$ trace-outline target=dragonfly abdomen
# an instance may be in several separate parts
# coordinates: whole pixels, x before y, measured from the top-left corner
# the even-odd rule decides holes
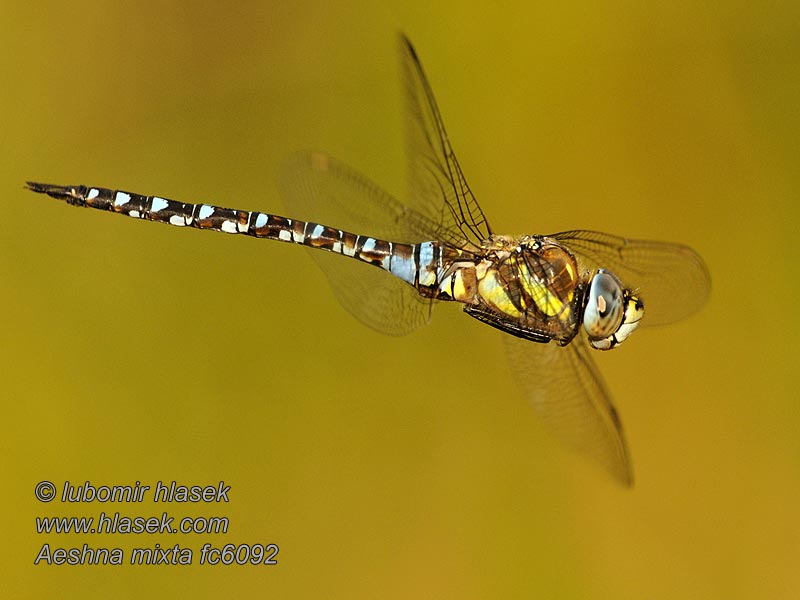
[[[209,204],[184,203],[156,196],[146,196],[126,191],[84,186],[66,186],[28,182],[28,188],[33,191],[46,194],[75,206],[81,206],[123,214],[129,217],[174,225],[295,243],[353,258],[381,268],[418,289],[423,296],[439,297],[442,268],[441,246],[431,241],[415,244],[398,243],[352,233],[324,225],[267,213],[226,208]]]

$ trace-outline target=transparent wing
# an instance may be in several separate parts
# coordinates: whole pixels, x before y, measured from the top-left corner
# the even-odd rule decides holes
[[[554,343],[541,344],[506,335],[504,339],[509,361],[526,396],[552,432],[568,446],[596,460],[618,481],[627,486],[633,484],[633,472],[621,422],[604,383],[590,355],[585,341],[579,336],[566,346],[560,346]]]
[[[288,163],[281,178],[281,194],[294,216],[357,233],[396,242],[412,243],[433,240],[461,248],[478,247],[490,234],[488,223],[468,185],[451,147],[433,94],[414,49],[405,37],[401,37],[400,48],[405,88],[410,169],[410,195],[408,205],[402,204],[356,172],[322,153],[299,154]],[[407,333],[429,321],[432,301],[419,297],[415,290],[406,284],[373,268],[355,268],[354,262],[312,251],[312,255],[327,276],[340,303],[354,316],[372,328],[394,335]]]
[[[321,153],[304,153],[295,155],[287,162],[279,180],[281,194],[293,216],[355,233],[397,242],[412,243],[429,239],[437,232],[437,225],[404,206],[373,183],[341,163]],[[421,297],[413,287],[388,273],[373,266],[345,257],[309,248],[310,254],[324,272],[338,300],[346,310],[367,326],[390,335],[404,335],[427,323],[430,318],[432,301]]]
[[[625,286],[636,289],[644,303],[645,314],[642,324],[654,325],[670,323],[687,317],[704,305],[710,293],[710,275],[702,258],[688,246],[657,241],[633,240],[595,231],[575,230],[553,234],[549,236],[562,242],[576,255],[581,269],[592,270],[599,268],[607,269],[617,275]]]
[[[312,151],[297,153],[289,158],[283,167],[279,181],[280,191],[287,207],[294,212],[291,216],[360,234],[395,242],[412,243],[435,240],[439,240],[443,233],[441,225],[428,217],[403,204],[367,178],[350,167],[323,152]]]
[[[409,334],[430,321],[433,300],[422,298],[413,287],[388,273],[370,265],[360,264],[355,260],[322,251],[309,249],[310,253],[325,274],[338,301],[347,311],[363,324],[383,334],[398,336]]]
[[[439,239],[456,247],[464,247],[470,244],[477,247],[490,236],[491,230],[483,213],[468,185],[451,146],[432,91],[413,46],[405,36],[401,36],[400,45],[406,100],[406,109],[408,148],[410,164],[409,183],[409,205],[432,222],[441,224],[441,235]]]

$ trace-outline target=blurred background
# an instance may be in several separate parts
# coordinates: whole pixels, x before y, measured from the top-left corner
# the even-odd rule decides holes
[[[459,2],[125,3],[80,1],[65,3],[8,3],[0,27],[0,153],[0,305],[5,316],[0,351],[2,369],[3,539],[6,597],[139,597],[244,595],[280,598],[796,598],[800,592],[800,447],[797,382],[797,201],[800,190],[800,6],[797,2],[640,3],[496,6]],[[536,234],[579,227],[690,244],[706,259],[713,277],[712,299],[702,312],[675,326],[638,332],[621,350],[596,357],[625,423],[638,483],[627,491],[550,438],[511,380],[498,332],[441,305],[430,326],[406,338],[385,338],[361,326],[339,307],[312,259],[295,246],[160,226],[69,207],[22,190],[24,180],[95,185],[240,208],[284,212],[274,181],[285,158],[298,149],[325,149],[402,197],[405,165],[396,35],[408,33],[426,68],[462,167],[496,232]],[[188,547],[196,553],[205,544],[279,544],[278,566],[33,566],[41,546],[62,547]],[[221,506],[40,504],[33,487],[41,480],[99,484],[231,484],[230,503]],[[227,535],[36,535],[35,516],[96,516],[103,510],[131,515],[228,516]]]

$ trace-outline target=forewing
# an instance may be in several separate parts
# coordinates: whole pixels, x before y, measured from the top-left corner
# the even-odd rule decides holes
[[[550,430],[568,446],[592,458],[599,463],[618,481],[627,486],[633,484],[633,472],[621,422],[604,383],[590,355],[585,341],[579,336],[564,348],[555,343],[539,344],[511,336],[504,336],[509,361],[526,396]]]
[[[435,238],[438,225],[404,206],[373,183],[343,164],[324,154],[311,152],[294,155],[287,163],[279,180],[281,194],[292,216],[359,234],[395,242],[413,243]],[[354,259],[311,248],[311,255],[326,275],[337,298],[344,308],[364,324],[378,331],[391,335],[406,334],[429,322],[433,300],[421,298],[413,287],[383,270]]]
[[[470,244],[477,247],[490,236],[491,230],[483,213],[468,185],[451,146],[431,88],[415,51],[409,40],[401,35],[400,47],[406,102],[408,149],[410,163],[408,203],[413,209],[442,226],[441,240],[458,248]]]
[[[685,245],[654,241],[628,239],[604,233],[584,230],[573,230],[550,235],[563,243],[576,255],[581,270],[593,271],[598,268],[603,268],[615,274],[625,286],[634,289],[644,302],[645,314],[642,324],[659,325],[683,319],[700,309],[707,301],[710,291],[710,275],[702,258],[691,248]]]

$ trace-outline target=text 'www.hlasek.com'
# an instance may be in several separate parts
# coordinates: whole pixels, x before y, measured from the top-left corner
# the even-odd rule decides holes
[[[119,505],[142,503],[179,507],[202,505],[217,506],[228,503],[231,486],[222,481],[214,485],[183,485],[173,481],[144,485],[138,481],[131,485],[94,485],[88,481],[78,484],[66,481],[59,487],[49,481],[41,481],[35,486],[34,495],[40,502],[74,506],[81,503],[94,508],[101,504],[104,509],[90,516],[36,516],[35,521],[36,533],[42,535],[70,534],[69,539],[77,535],[91,536],[110,535],[157,536],[158,542],[142,544],[127,549],[89,543],[71,545],[43,543],[33,560],[35,565],[242,565],[277,565],[278,546],[274,543],[214,543],[206,541],[193,545],[170,544],[165,538],[176,535],[221,536],[228,533],[229,517],[219,515],[205,516],[175,515],[166,510],[149,515],[129,514],[124,510],[116,510]]]

